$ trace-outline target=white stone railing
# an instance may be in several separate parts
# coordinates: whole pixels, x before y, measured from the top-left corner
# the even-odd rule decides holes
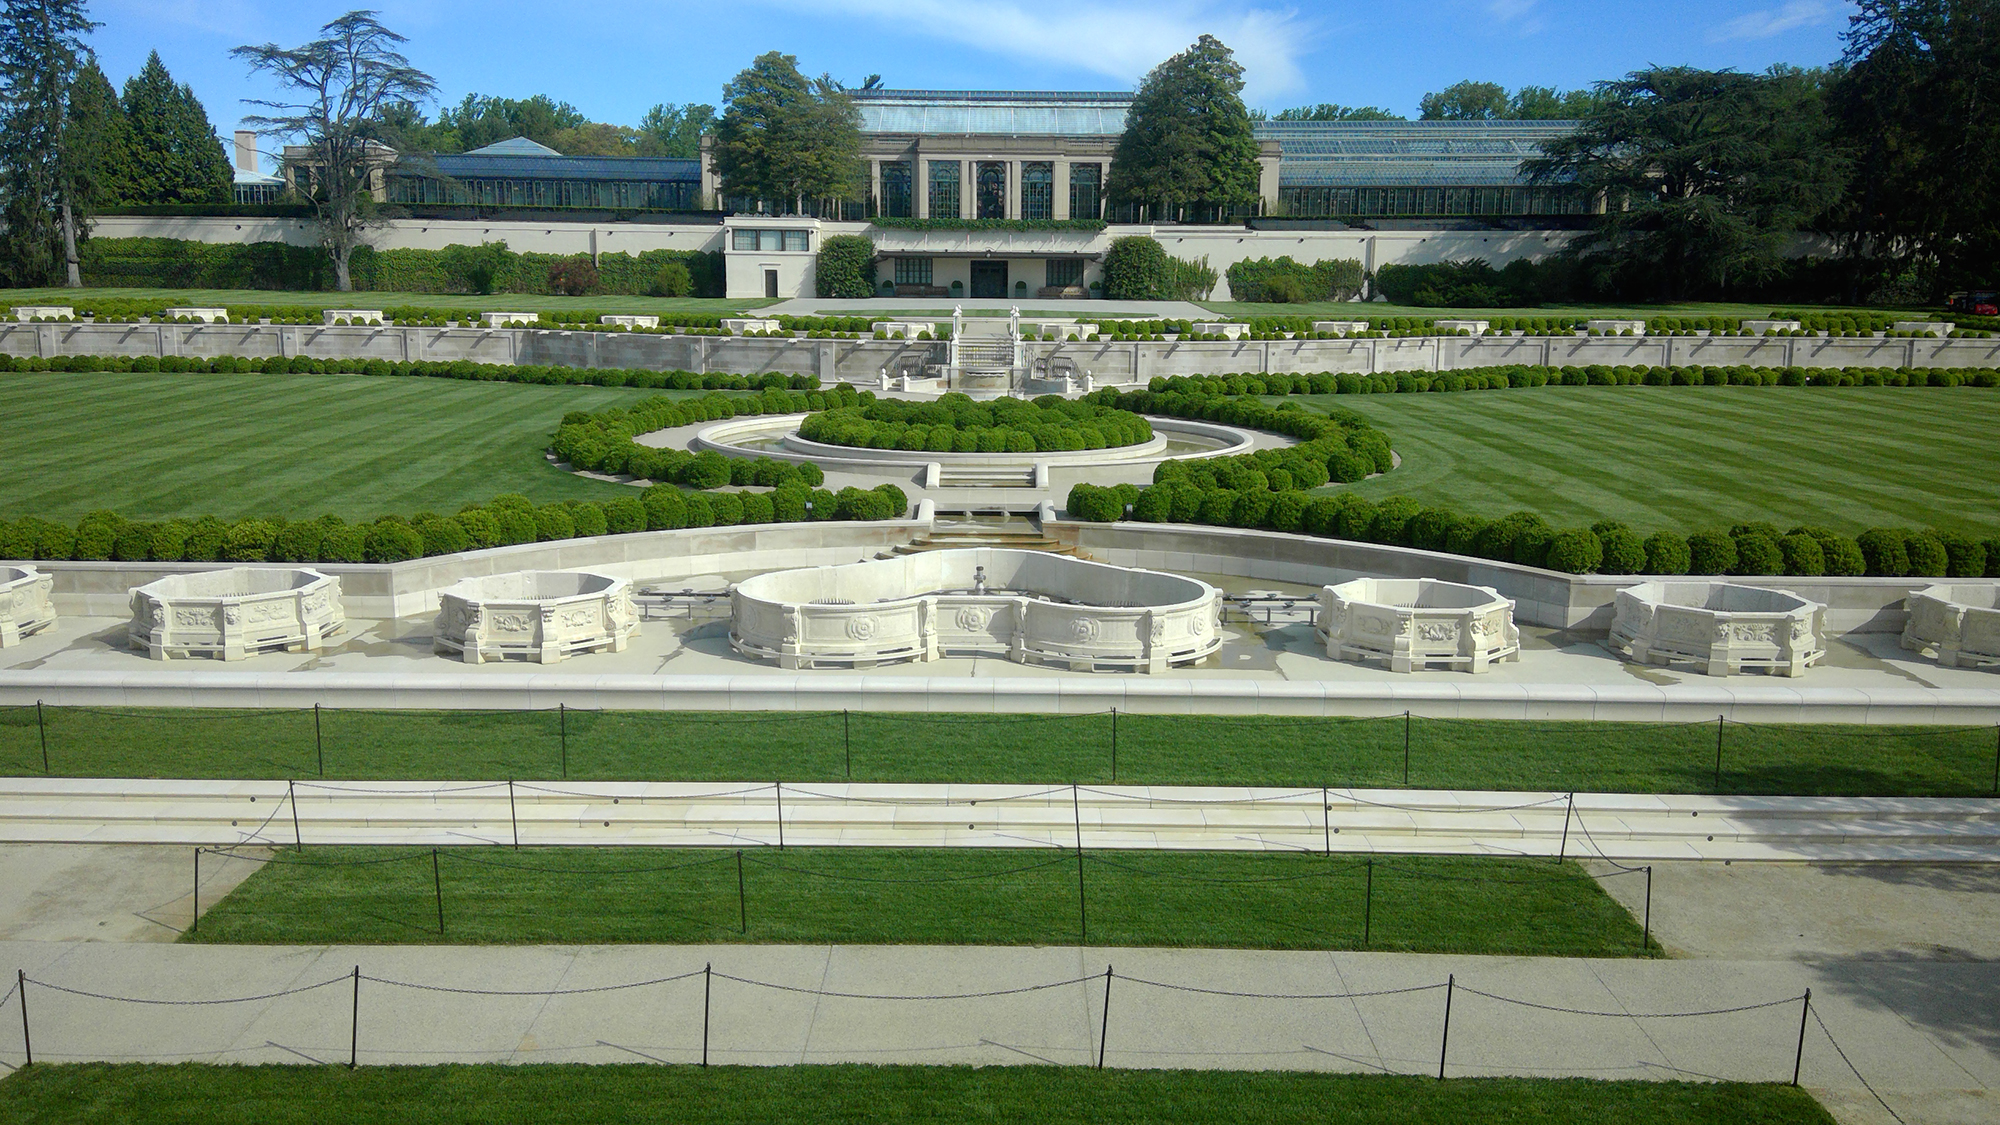
[[[1933,650],[1940,663],[1949,667],[2000,667],[2000,584],[1935,585],[1911,594],[1907,600],[1909,618],[1901,639],[1902,648],[1914,651]]]
[[[863,668],[904,661],[931,661],[947,655],[977,653],[1083,671],[1132,670],[1155,673],[1206,658],[1219,648],[1220,592],[1195,579],[1036,552],[999,549],[959,549],[835,566],[777,572],[746,580],[732,588],[732,645],[747,656],[772,660],[789,669],[820,667]]]
[[[1636,663],[1694,662],[1708,675],[1727,675],[1758,667],[1784,676],[1798,676],[1824,656],[1824,605],[1787,591],[1717,582],[1647,582],[1618,591],[1609,643],[1614,651]]]
[[[173,575],[133,589],[131,599],[130,645],[156,659],[207,653],[231,662],[272,649],[318,652],[325,639],[345,627],[339,579],[308,568],[241,568]]]
[[[22,639],[45,628],[53,622],[57,615],[51,599],[53,576],[41,572],[31,566],[0,566],[0,648],[17,646]]]
[[[1430,664],[1444,664],[1483,674],[1498,659],[1519,660],[1519,635],[1514,620],[1514,603],[1490,588],[1427,579],[1366,579],[1322,587],[1316,629],[1331,659],[1382,660],[1396,673],[1415,672]]]
[[[628,580],[600,573],[567,571],[528,571],[465,579],[440,591],[440,609],[434,627],[434,648],[439,654],[457,652],[467,664],[512,656],[547,665],[577,654],[595,651],[622,651],[641,627]]]

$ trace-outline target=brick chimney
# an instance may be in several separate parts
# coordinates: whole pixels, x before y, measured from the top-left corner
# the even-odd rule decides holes
[[[257,133],[247,130],[237,130],[234,135],[236,158],[236,170],[254,173],[259,171],[257,144]]]

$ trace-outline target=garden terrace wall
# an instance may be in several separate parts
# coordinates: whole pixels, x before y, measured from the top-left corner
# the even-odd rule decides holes
[[[745,374],[804,374],[875,387],[883,371],[940,361],[937,345],[926,341],[653,335],[568,329],[462,329],[372,326],[0,323],[0,353],[21,357],[83,355],[349,359],[440,360]],[[1750,337],[1524,337],[1487,336],[1312,340],[1023,343],[1028,365],[1060,355],[1099,384],[1140,384],[1153,377],[1231,372],[1331,373],[1421,372],[1507,365],[1585,366],[1948,367],[2000,367],[2000,339]]]
[[[1043,521],[1044,533],[1086,551],[1094,559],[1115,564],[1187,573],[1231,575],[1318,587],[1365,577],[1426,578],[1487,587],[1516,602],[1515,620],[1524,624],[1607,635],[1612,625],[1616,591],[1649,580],[1647,575],[1572,575],[1509,563],[1408,548],[1274,532],[1181,524],[1077,522],[1050,518]],[[1902,632],[1907,618],[1905,598],[1937,581],[1929,578],[1766,576],[1755,581],[1778,586],[1827,605],[1826,626],[1832,632]],[[1702,581],[1700,577],[1674,576],[1671,581]]]

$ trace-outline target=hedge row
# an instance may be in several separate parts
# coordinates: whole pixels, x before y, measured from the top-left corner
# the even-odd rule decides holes
[[[1360,292],[1366,277],[1362,262],[1350,259],[1320,259],[1309,265],[1287,256],[1274,258],[1243,259],[1233,264],[1226,271],[1233,300],[1247,302],[1297,303],[1347,300]]]
[[[891,484],[867,491],[847,487],[835,493],[791,481],[766,492],[688,492],[670,485],[655,485],[633,495],[603,502],[573,500],[536,506],[519,494],[507,494],[448,516],[427,512],[408,517],[389,515],[367,523],[348,523],[333,515],[310,520],[247,519],[229,523],[212,516],[139,523],[109,511],[89,513],[74,527],[34,517],[0,523],[0,558],[31,560],[101,560],[174,562],[385,563],[507,545],[675,528],[833,520],[875,520],[901,518],[909,506],[906,494]]]
[[[1783,386],[2000,387],[2000,370],[1981,368],[1822,368],[1730,366],[1650,366],[1602,365],[1570,366],[1506,365],[1440,371],[1361,374],[1303,373],[1254,373],[1153,377],[1147,387],[1156,392],[1220,395],[1357,394],[1440,392],[1563,385],[1568,386]]]
[[[708,488],[726,484],[778,486],[796,480],[815,487],[823,482],[823,472],[811,463],[780,462],[769,458],[731,458],[711,450],[695,455],[683,450],[657,449],[639,444],[633,439],[642,434],[739,416],[777,415],[834,409],[860,402],[865,397],[846,384],[837,384],[827,392],[792,392],[772,387],[752,396],[707,395],[694,399],[649,398],[636,403],[592,413],[577,411],[565,415],[551,443],[551,451],[575,468]]]
[[[1174,477],[1147,487],[1077,485],[1065,503],[1072,518],[1096,522],[1133,521],[1255,528],[1443,552],[1574,573],[1728,576],[1866,575],[1888,577],[2000,577],[2000,537],[1977,540],[1953,532],[1877,527],[1850,539],[1822,527],[1801,526],[1782,532],[1768,523],[1749,523],[1686,535],[1662,531],[1643,537],[1619,521],[1604,521],[1587,528],[1554,529],[1539,515],[1520,511],[1493,521],[1398,496],[1374,503],[1349,493],[1316,496],[1302,490],[1272,491],[1247,481],[1238,488],[1193,477]]]
[[[1274,407],[1252,398],[1143,391],[1122,393],[1108,388],[1087,395],[1085,399],[1139,413],[1203,420],[1237,427],[1275,431],[1301,439],[1294,446],[1219,457],[1162,461],[1155,469],[1155,481],[1186,480],[1234,481],[1251,490],[1261,477],[1263,490],[1316,487],[1329,481],[1352,482],[1391,468],[1393,461],[1389,440],[1358,414],[1344,409],[1311,414],[1292,402]]]
[[[967,453],[1027,453],[1112,448],[1145,443],[1154,437],[1149,423],[1137,414],[1109,406],[1045,395],[1030,402],[1010,397],[979,403],[956,391],[933,403],[867,399],[863,402],[814,414],[802,423],[799,435],[807,440],[845,447]]]

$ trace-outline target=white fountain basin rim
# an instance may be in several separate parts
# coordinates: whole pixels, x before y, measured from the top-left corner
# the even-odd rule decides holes
[[[1351,604],[1389,610],[1481,610],[1513,604],[1490,588],[1426,578],[1405,579],[1363,578],[1325,587],[1327,593]]]
[[[504,602],[508,603],[553,602],[576,597],[597,597],[614,590],[627,581],[607,574],[585,571],[521,571],[462,579],[441,592],[441,596],[453,597],[469,602]]]
[[[16,582],[33,579],[37,579],[44,576],[38,569],[31,566],[24,567],[16,566],[0,566],[0,586],[10,585]]]
[[[752,416],[721,421],[697,431],[692,447],[698,450],[816,462],[897,463],[911,466],[934,462],[955,467],[1075,465],[1120,461],[1203,458],[1248,452],[1255,446],[1256,436],[1252,431],[1203,421],[1146,416],[1155,431],[1153,440],[1135,445],[1086,450],[1004,453],[964,453],[843,446],[807,441],[796,433],[807,414]],[[1187,454],[1167,454],[1169,434],[1218,442],[1217,448]],[[781,436],[785,448],[777,450],[747,450],[744,441]]]
[[[309,568],[255,567],[237,567],[228,569],[193,572],[166,576],[136,588],[135,593],[163,600],[222,600],[254,597],[309,589],[319,583],[331,581],[330,576]]]
[[[977,568],[984,567],[988,596],[1023,595],[1038,596],[1097,610],[1129,610],[1133,613],[1194,608],[1219,596],[1217,589],[1198,579],[1031,551],[990,548],[963,548],[934,551],[887,559],[774,572],[744,580],[733,587],[737,596],[774,605],[810,605],[819,610],[876,608],[933,596],[965,596],[975,583]]]
[[[1911,596],[1928,598],[1954,608],[1974,610],[1991,610],[2000,609],[2000,582],[1948,584],[1933,585],[1914,592]]]
[[[1766,614],[1789,615],[1819,609],[1819,604],[1788,591],[1723,582],[1649,582],[1634,585],[1619,591],[1617,596],[1659,607],[1674,607],[1732,614]]]

